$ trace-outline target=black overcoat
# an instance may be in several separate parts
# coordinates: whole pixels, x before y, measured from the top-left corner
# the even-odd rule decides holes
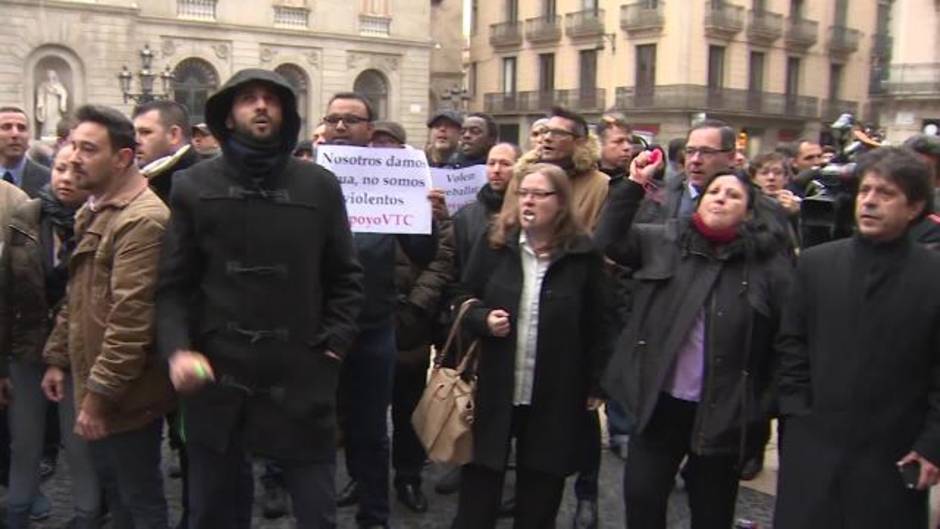
[[[223,141],[223,155],[176,174],[170,196],[171,217],[161,259],[157,298],[157,346],[166,357],[178,350],[196,350],[208,356],[217,381],[182,399],[182,425],[186,441],[225,451],[235,435],[242,436],[249,451],[282,460],[327,461],[335,457],[335,397],[340,363],[324,354],[328,350],[342,356],[352,347],[362,300],[362,269],[356,257],[341,188],[336,178],[323,167],[288,156],[300,125],[291,90],[279,76],[268,71],[250,70],[237,75],[209,101],[208,125]],[[284,141],[274,168],[262,179],[253,178],[231,153],[224,124],[234,91],[241,84],[259,80],[277,86],[285,106]]]
[[[860,238],[850,238],[810,248],[801,255],[791,297],[777,342],[782,357],[779,375],[780,409],[784,422],[775,527],[779,529],[807,529],[835,527],[870,528],[926,528],[926,493],[906,490],[895,463],[913,449],[938,466],[940,460],[940,256],[905,238],[892,244],[876,246]]]
[[[536,362],[531,408],[526,431],[538,433],[518,440],[521,466],[564,477],[578,469],[590,425],[585,405],[590,394],[597,395],[600,370],[606,361],[610,344],[610,312],[607,308],[608,285],[601,256],[585,234],[573,241],[568,248],[554,255],[543,280],[539,301]],[[505,248],[490,248],[484,232],[475,247],[463,276],[462,289],[483,302],[469,311],[464,328],[481,339],[474,425],[474,463],[498,470],[504,469],[511,435],[516,341],[516,326],[523,279],[518,233],[510,234]],[[498,307],[509,312],[512,328],[509,336],[500,338],[490,335],[485,321],[488,313]]]

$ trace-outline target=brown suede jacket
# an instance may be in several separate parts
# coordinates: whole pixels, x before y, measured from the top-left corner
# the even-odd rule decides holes
[[[70,276],[66,303],[58,314],[55,327],[44,349],[43,358],[47,364],[71,370],[74,382],[76,406],[96,406],[104,411],[108,433],[115,433],[137,429],[160,417],[173,406],[174,393],[168,377],[166,365],[153,350],[154,295],[157,276],[157,265],[169,211],[160,198],[148,188],[146,180],[142,179],[94,205],[86,204],[77,213],[75,227],[77,244],[70,262]]]

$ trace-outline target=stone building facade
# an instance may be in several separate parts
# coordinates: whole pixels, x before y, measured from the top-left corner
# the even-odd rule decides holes
[[[398,121],[407,129],[411,142],[420,146],[425,136],[425,121],[431,110],[431,63],[435,45],[429,31],[432,11],[456,4],[459,11],[460,0],[263,0],[248,2],[237,0],[57,0],[0,0],[8,46],[0,56],[0,105],[11,104],[24,107],[35,120],[37,137],[44,125],[38,121],[66,95],[66,111],[88,102],[110,105],[129,112],[134,102],[125,102],[117,75],[125,65],[134,75],[132,90],[139,90],[137,74],[141,67],[140,51],[147,45],[152,50],[157,92],[161,90],[159,74],[168,66],[173,75],[173,97],[189,106],[195,121],[201,120],[205,99],[235,72],[248,66],[272,69],[284,74],[297,90],[307,136],[320,118],[332,93],[357,89],[373,100],[381,118]],[[459,16],[442,17],[436,24],[451,23],[453,34],[460,34]]]
[[[554,103],[577,109],[594,121],[606,110],[622,111],[638,129],[655,134],[661,142],[684,135],[691,123],[704,116],[720,118],[748,133],[748,153],[766,152],[779,142],[820,135],[841,112],[849,111],[867,121],[876,119],[867,104],[869,76],[880,0],[469,0],[470,33],[469,84],[474,95],[472,108],[494,113],[506,138],[526,138],[531,124]]]

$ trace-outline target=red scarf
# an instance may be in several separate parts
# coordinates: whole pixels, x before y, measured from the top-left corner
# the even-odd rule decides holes
[[[715,245],[720,245],[727,244],[735,240],[738,236],[738,231],[737,227],[717,228],[712,228],[706,225],[699,213],[695,212],[692,217],[692,224],[698,233],[702,235],[706,240]]]

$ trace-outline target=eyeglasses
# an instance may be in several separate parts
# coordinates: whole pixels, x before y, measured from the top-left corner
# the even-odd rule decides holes
[[[334,126],[342,122],[350,126],[369,122],[369,119],[353,115],[328,115],[321,120],[328,125]]]
[[[530,196],[537,200],[541,200],[553,195],[557,194],[557,191],[549,191],[545,190],[531,189],[520,188],[515,191],[516,196],[523,198]]]
[[[574,132],[563,129],[553,128],[547,128],[543,130],[542,135],[544,137],[554,136],[569,137],[577,137],[578,135]]]
[[[720,153],[726,153],[731,151],[733,149],[716,149],[708,147],[685,147],[685,153],[687,157],[692,157],[698,154],[705,157],[713,156]]]

